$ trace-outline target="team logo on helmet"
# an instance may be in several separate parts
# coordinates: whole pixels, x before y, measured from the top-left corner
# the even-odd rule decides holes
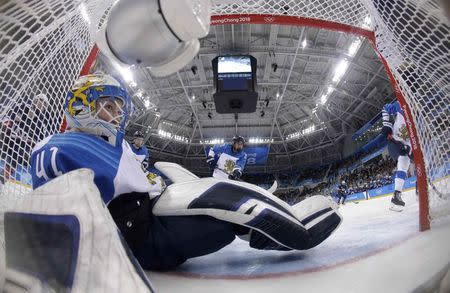
[[[69,91],[66,97],[65,106],[65,112],[69,129],[72,128],[78,128],[83,130],[103,137],[107,137],[109,142],[114,145],[119,145],[123,138],[131,107],[131,98],[126,91],[117,80],[110,76],[99,74],[92,74],[81,77],[75,81],[74,85]],[[114,103],[115,107],[121,109],[114,112],[105,109],[104,106],[110,102]],[[108,118],[108,115],[112,116]]]
[[[67,109],[71,116],[75,116],[81,114],[89,114],[87,113],[82,113],[83,111],[87,112],[91,111],[95,111],[95,101],[90,102],[88,101],[89,89],[93,82],[88,80],[83,84],[79,88],[73,89],[69,93],[72,97],[68,100]]]

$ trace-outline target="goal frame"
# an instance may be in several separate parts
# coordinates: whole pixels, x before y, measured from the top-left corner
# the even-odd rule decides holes
[[[427,177],[423,154],[420,144],[420,139],[418,135],[412,113],[408,104],[386,60],[379,51],[376,45],[376,39],[374,31],[369,30],[357,27],[351,25],[324,20],[297,16],[266,14],[226,14],[222,15],[212,15],[210,24],[213,26],[231,24],[269,24],[299,26],[304,26],[331,30],[366,38],[378,56],[383,65],[397,99],[398,100],[405,115],[405,119],[411,143],[417,179],[417,189],[419,201],[419,228],[421,232],[430,229],[430,224],[428,194]],[[80,72],[80,75],[88,74],[97,57],[99,49],[94,45]],[[63,121],[61,127],[61,132],[64,132],[67,124]]]
[[[378,56],[383,65],[397,99],[398,100],[405,115],[405,120],[410,138],[417,178],[417,188],[419,200],[419,228],[421,232],[430,229],[430,224],[428,194],[427,179],[425,164],[422,150],[420,146],[420,142],[411,110],[395,78],[386,60],[379,51],[376,45],[376,39],[374,31],[368,30],[350,25],[325,20],[296,16],[265,14],[226,14],[222,15],[213,15],[211,18],[211,25],[240,24],[272,24],[281,25],[304,26],[331,30],[363,37],[367,39]]]

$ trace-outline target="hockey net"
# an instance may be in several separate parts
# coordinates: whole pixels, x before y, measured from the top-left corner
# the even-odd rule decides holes
[[[231,0],[215,2],[213,9],[212,25],[256,23],[309,26],[336,30],[368,38],[378,52],[395,89],[398,98],[406,114],[415,157],[420,194],[421,220],[421,229],[428,229],[430,219],[432,222],[449,213],[450,165],[449,88],[450,82],[449,21],[438,2],[413,0],[394,1],[382,0],[332,0],[284,1],[262,0]],[[68,88],[81,73],[86,73],[95,59],[94,40],[96,33],[104,24],[113,0],[88,0],[82,1],[64,0],[32,0],[28,1],[6,1],[0,5],[0,68],[1,112],[2,126],[0,136],[1,145],[0,176],[3,182],[0,197],[0,213],[18,197],[29,191],[31,182],[28,160],[32,146],[44,136],[58,132],[61,126],[63,101]],[[50,102],[46,110],[37,115],[32,115],[33,99],[39,94],[45,94]],[[14,120],[25,115],[29,117],[23,132]]]

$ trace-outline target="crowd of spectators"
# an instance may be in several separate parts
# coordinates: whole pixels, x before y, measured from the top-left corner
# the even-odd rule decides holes
[[[275,193],[274,195],[291,205],[293,205],[299,202],[306,196],[302,194],[302,190],[303,189],[294,187],[295,188],[290,188],[278,189]]]
[[[303,186],[305,187],[294,187],[282,189],[278,190],[275,195],[284,201],[292,205],[297,203],[308,196],[313,195],[321,194],[322,195],[330,195],[328,188],[327,190],[328,183],[322,182],[313,187]]]
[[[241,178],[243,181],[251,183],[262,186],[269,186],[274,183],[275,178],[274,174],[268,173],[270,174],[252,174],[244,173]]]
[[[279,190],[274,194],[290,204],[294,204],[300,201],[305,197],[319,194],[327,196],[336,194],[338,186],[345,180],[345,194],[348,195],[381,187],[393,183],[393,172],[396,167],[396,163],[390,158],[384,158],[380,155],[363,164],[361,159],[368,153],[362,153],[351,157],[346,160],[339,162],[327,167],[317,168],[309,168],[294,172],[271,174],[248,175],[245,181],[260,185],[264,184],[270,186],[276,178]]]
[[[276,193],[277,196],[290,204],[295,204],[308,196],[320,194],[327,196],[336,194],[338,186],[345,180],[345,194],[349,195],[355,193],[362,192],[384,186],[393,183],[393,172],[396,166],[395,162],[392,159],[379,156],[370,161],[360,165],[353,169],[343,172],[335,178],[333,177],[336,170],[329,170],[333,174],[329,176],[329,180],[316,184],[281,190]],[[354,161],[344,166],[353,166],[356,162]]]
[[[355,193],[362,192],[380,187],[393,183],[392,175],[393,171],[396,166],[395,162],[389,158],[384,160],[381,156],[373,160],[352,171],[341,176],[341,184],[344,180],[346,185],[345,194],[351,194]]]

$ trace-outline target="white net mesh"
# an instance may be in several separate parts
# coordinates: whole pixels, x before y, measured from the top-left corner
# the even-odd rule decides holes
[[[321,19],[333,22],[351,25],[357,27],[363,27],[365,18],[370,14],[366,10],[362,1],[354,0],[345,1],[341,0],[333,0],[323,1],[325,0],[289,1],[279,1],[275,0],[271,1],[263,0],[245,0],[243,1],[217,1],[217,3],[213,8],[213,15],[242,14],[256,14],[285,15]],[[233,2],[232,4],[220,4],[220,2],[226,3]]]
[[[34,144],[43,137],[59,130],[62,118],[62,104],[67,90],[79,73],[93,45],[95,33],[103,23],[113,0],[88,0],[82,1],[64,0],[35,0],[31,1],[8,1],[0,5],[0,60],[1,120],[0,177],[3,183],[0,201],[0,209],[28,190],[31,178],[27,171],[29,154]],[[411,110],[424,155],[426,170],[430,182],[429,186],[431,214],[448,213],[449,209],[438,209],[449,202],[448,198],[450,166],[449,119],[450,108],[449,93],[450,65],[449,22],[435,1],[404,0],[400,1],[376,0],[339,0],[279,1],[257,0],[219,1],[213,8],[213,15],[262,14],[296,16],[319,19],[363,28],[374,29],[379,50],[386,59]],[[33,100],[39,94],[46,94],[50,104],[42,111],[37,110],[39,102]]]
[[[36,142],[49,135],[59,131],[62,120],[62,107],[67,90],[78,75],[94,43],[93,34],[104,21],[104,16],[112,1],[91,1],[82,5],[81,1],[65,0],[46,1],[37,0],[33,1],[4,1],[0,6],[0,96],[1,109],[0,116],[2,123],[0,134],[0,178],[2,182],[0,197],[0,213],[8,205],[13,203],[15,198],[29,190],[31,182],[28,159],[31,151]],[[43,94],[47,98],[40,98],[38,94]]]
[[[432,221],[450,213],[450,178],[450,123],[450,33],[449,20],[444,14],[444,9],[435,1],[397,1],[375,0],[367,5],[376,24],[376,32],[377,47],[388,63],[411,110],[424,159],[428,183],[429,203],[429,216]]]

